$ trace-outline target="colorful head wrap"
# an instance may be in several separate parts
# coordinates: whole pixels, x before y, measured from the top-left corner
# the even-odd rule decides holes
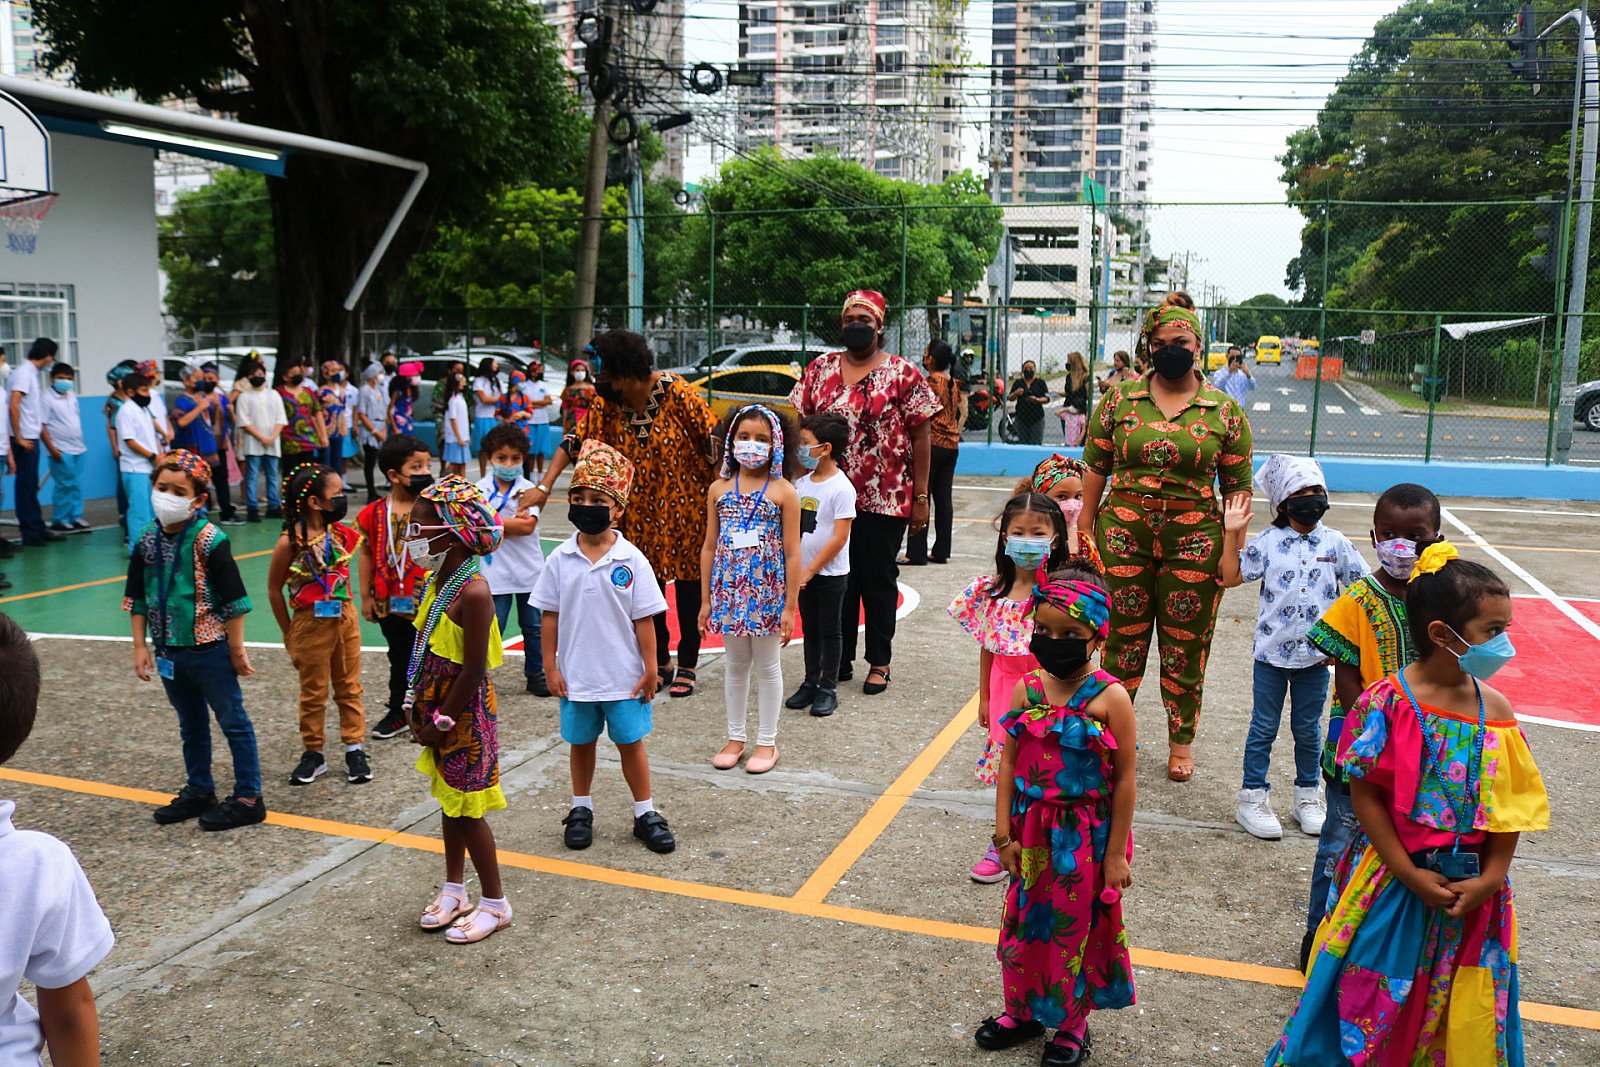
[[[1182,326],[1198,338],[1201,330],[1199,318],[1193,311],[1175,304],[1165,304],[1148,312],[1144,320],[1136,347],[1136,354],[1142,358],[1148,358],[1151,336],[1161,326],[1174,324]]]
[[[866,310],[875,320],[880,330],[886,320],[887,310],[887,300],[881,293],[871,290],[856,290],[847,295],[840,315],[846,314],[855,309]]]
[[[129,376],[137,373],[135,365],[127,360],[115,365],[106,373],[105,378],[107,384],[115,387]]]
[[[612,446],[591,438],[584,442],[569,487],[569,493],[579,488],[590,488],[602,492],[624,507],[628,502],[634,470],[634,464]]]
[[[1091,626],[1103,641],[1109,634],[1109,599],[1105,590],[1094,584],[1077,580],[1056,581],[1042,574],[1034,589],[1035,606],[1047,604]]]
[[[1255,482],[1267,495],[1272,510],[1275,515],[1281,504],[1297,491],[1312,486],[1326,486],[1325,476],[1320,466],[1315,460],[1305,457],[1274,454],[1268,456],[1260,471],[1255,476]]]
[[[514,391],[516,387],[527,380],[527,375],[519,370],[514,370],[509,373],[507,392]]]
[[[1408,580],[1408,584],[1415,581],[1419,576],[1435,573],[1440,570],[1449,562],[1459,558],[1459,552],[1453,544],[1446,540],[1441,540],[1424,548],[1415,562]]]
[[[135,368],[138,373],[147,377],[154,377],[159,369],[156,361],[152,359],[146,359],[137,363]]]
[[[477,486],[457,475],[447,474],[421,491],[418,498],[431,502],[440,519],[474,555],[491,554],[501,543],[504,531],[501,519],[489,506]]]
[[[768,423],[772,437],[772,448],[768,469],[772,475],[780,478],[784,476],[785,447],[782,421],[772,410],[762,404],[751,404],[739,409],[730,421],[725,437],[721,465],[720,476],[725,479],[733,475],[735,462],[732,453],[735,430],[748,413],[755,413],[762,415]]]
[[[1032,474],[1032,487],[1035,492],[1044,493],[1066,478],[1084,479],[1088,467],[1080,460],[1056,453],[1039,463]]]
[[[195,453],[184,449],[175,449],[165,453],[155,464],[151,476],[152,482],[158,472],[165,470],[173,470],[189,476],[203,489],[209,485],[212,475],[210,466],[202,457]]]

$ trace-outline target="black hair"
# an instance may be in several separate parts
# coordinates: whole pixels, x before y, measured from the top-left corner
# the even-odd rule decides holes
[[[271,385],[275,389],[286,387],[288,370],[292,367],[301,368],[303,373],[304,363],[300,358],[286,355],[280,355],[275,362]]]
[[[612,379],[621,378],[640,380],[648,377],[653,369],[654,359],[646,339],[640,334],[625,330],[613,329],[596,337],[592,343],[596,358],[603,373],[610,375]]]
[[[801,428],[808,431],[821,443],[826,443],[832,447],[831,456],[836,463],[840,463],[848,448],[850,429],[848,420],[841,414],[835,411],[821,411],[805,417],[801,423]]]
[[[1510,596],[1510,588],[1497,573],[1482,564],[1458,558],[1450,561],[1435,572],[1415,576],[1407,585],[1406,612],[1412,642],[1419,659],[1427,659],[1437,647],[1428,636],[1428,626],[1435,621],[1443,621],[1459,635],[1467,623],[1476,616],[1483,600]]]
[[[477,374],[482,377],[493,377],[497,361],[494,356],[486,356],[482,358],[478,367]]]
[[[484,434],[480,447],[480,455],[487,456],[504,447],[508,447],[526,457],[530,449],[530,442],[525,432],[516,425],[508,423],[498,423]]]
[[[452,371],[443,378],[436,388],[442,391],[443,396],[448,399],[464,393],[468,387],[459,383],[459,376],[465,373]]]
[[[264,364],[257,356],[247,355],[242,357],[237,367],[236,375],[237,379],[248,379],[257,368],[264,369]]]
[[[1053,582],[1076,581],[1091,585],[1102,590],[1106,589],[1102,575],[1093,565],[1082,559],[1074,558],[1063,565],[1049,570],[1048,577]]]
[[[37,360],[54,358],[58,352],[58,345],[54,340],[47,337],[39,337],[33,341],[27,354],[26,358],[30,360]]]
[[[63,361],[58,361],[53,365],[51,373],[51,378],[75,378],[76,372],[71,365]]]
[[[294,469],[286,479],[282,497],[284,528],[290,539],[291,547],[303,547],[306,526],[305,519],[309,510],[306,505],[311,496],[321,494],[329,478],[336,473],[330,468],[320,464],[313,463],[302,465]]]
[[[928,357],[933,361],[935,369],[940,372],[947,372],[950,368],[954,361],[954,353],[950,344],[942,339],[934,339],[928,345]]]
[[[995,559],[995,570],[989,594],[992,598],[1002,597],[1009,591],[1016,578],[1016,565],[1005,552],[1007,529],[1015,517],[1026,512],[1033,512],[1048,516],[1052,525],[1055,542],[1045,562],[1040,569],[1050,574],[1069,560],[1069,532],[1063,512],[1057,502],[1042,493],[1028,491],[1017,493],[1007,501],[997,521],[998,535]]]
[[[785,412],[771,407],[767,408],[777,419],[782,431],[784,442],[784,453],[781,464],[782,476],[791,480],[797,476],[798,463],[795,458],[799,442],[798,428],[792,417]],[[739,424],[750,419],[758,419],[767,424],[767,418],[759,411],[751,411],[744,408],[733,408],[721,418],[714,432],[716,458],[719,465],[730,438]]]
[[[409,377],[397,374],[389,383],[389,394],[391,398],[406,395],[415,399],[418,393],[417,384]]]
[[[1432,491],[1421,485],[1413,483],[1399,483],[1385,490],[1377,500],[1374,510],[1374,522],[1378,510],[1387,505],[1398,508],[1409,509],[1424,507],[1428,509],[1434,529],[1439,531],[1442,521],[1441,505],[1437,497]]]
[[[406,434],[395,434],[386,438],[379,447],[377,457],[380,471],[387,475],[391,471],[398,471],[411,456],[419,452],[431,455],[431,450],[420,438]]]
[[[7,762],[29,736],[35,722],[41,685],[41,670],[37,655],[26,632],[8,615],[0,613],[0,764]]]
[[[126,376],[120,381],[124,391],[130,394],[136,389],[154,384],[154,378],[138,373],[133,373]]]

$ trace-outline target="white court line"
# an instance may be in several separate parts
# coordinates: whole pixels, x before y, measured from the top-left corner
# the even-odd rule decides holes
[[[1514,716],[1519,723],[1531,723],[1558,728],[1600,733],[1600,726],[1588,724],[1569,722],[1524,714],[1517,712]]]
[[[1596,640],[1600,640],[1600,625],[1589,619],[1533,575],[1502,552],[1494,547],[1454,515],[1449,508],[1442,508],[1441,512],[1443,519],[1455,528],[1472,543],[1498,561],[1538,594],[1544,598]]]

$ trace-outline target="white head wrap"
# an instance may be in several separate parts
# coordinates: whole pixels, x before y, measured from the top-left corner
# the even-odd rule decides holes
[[[1255,482],[1267,496],[1273,515],[1275,515],[1283,501],[1300,489],[1315,485],[1327,486],[1324,475],[1319,463],[1309,458],[1272,453],[1255,476]]]

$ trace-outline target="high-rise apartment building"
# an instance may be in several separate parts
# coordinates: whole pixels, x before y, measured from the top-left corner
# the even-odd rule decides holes
[[[962,6],[949,0],[746,0],[739,5],[739,63],[741,70],[762,74],[761,86],[740,88],[734,138],[740,152],[775,144],[784,155],[799,156],[833,153],[892,178],[936,183],[961,171],[961,70]]]

